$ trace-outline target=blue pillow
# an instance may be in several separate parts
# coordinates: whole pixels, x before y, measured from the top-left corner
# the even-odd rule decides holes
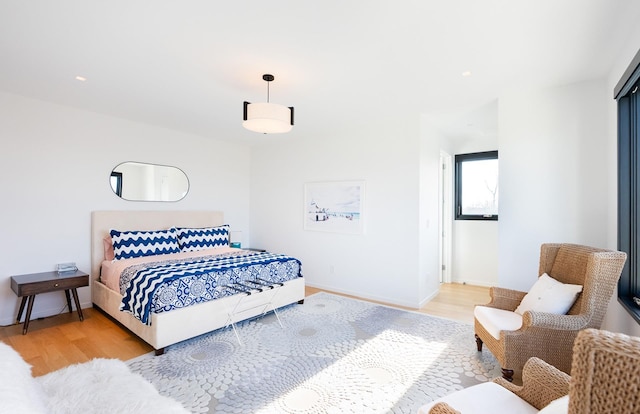
[[[177,228],[177,232],[179,245],[182,252],[196,251],[205,249],[225,247],[229,246],[229,225],[223,225],[221,226],[206,228]]]
[[[180,249],[175,228],[165,230],[149,231],[126,231],[110,230],[110,234],[113,242],[115,260],[174,253],[179,253]]]

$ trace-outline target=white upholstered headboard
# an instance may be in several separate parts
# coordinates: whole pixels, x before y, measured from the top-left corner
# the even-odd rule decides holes
[[[100,265],[104,258],[103,239],[108,233],[111,228],[123,231],[130,230],[153,230],[166,229],[173,226],[180,227],[203,227],[218,226],[224,224],[224,216],[222,212],[216,211],[92,211],[91,238],[91,279],[99,279]]]

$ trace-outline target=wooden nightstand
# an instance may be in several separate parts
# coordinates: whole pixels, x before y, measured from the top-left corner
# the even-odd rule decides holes
[[[70,291],[73,296],[78,314],[81,321],[84,319],[77,293],[77,287],[89,286],[89,275],[81,271],[59,273],[55,271],[20,275],[11,277],[11,287],[18,297],[22,298],[15,324],[19,324],[28,298],[27,312],[23,329],[23,335],[27,333],[31,315],[34,299],[37,294],[63,290],[65,291],[69,312],[72,313],[72,309],[70,295]]]

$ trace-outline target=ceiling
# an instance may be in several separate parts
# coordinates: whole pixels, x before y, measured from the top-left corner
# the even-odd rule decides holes
[[[504,92],[515,87],[544,87],[606,76],[618,51],[617,45],[627,37],[640,16],[640,2],[633,0],[365,0],[354,1],[246,0],[229,1],[195,0],[174,1],[164,0],[3,0],[0,4],[0,90],[199,135],[253,144],[266,141],[264,136],[241,128],[242,101],[266,101],[266,84],[262,79],[263,72],[276,75],[270,89],[271,101],[296,108],[296,125],[286,139],[295,139],[310,134],[330,134],[342,124],[397,113],[427,114],[445,125],[459,125],[458,116],[495,101]],[[84,82],[75,79],[77,75],[87,78]]]

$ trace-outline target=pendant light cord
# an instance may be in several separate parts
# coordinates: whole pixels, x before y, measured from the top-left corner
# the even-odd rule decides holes
[[[267,82],[267,103],[271,102],[270,101],[270,82],[274,80],[274,76],[270,74],[264,74],[263,76],[263,80]]]

